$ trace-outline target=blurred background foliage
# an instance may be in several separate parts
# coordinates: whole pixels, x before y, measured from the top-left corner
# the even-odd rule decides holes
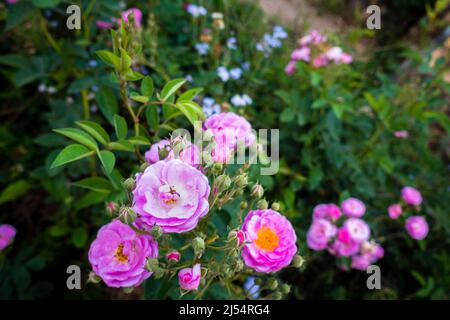
[[[267,198],[280,202],[282,212],[293,221],[298,234],[300,253],[306,257],[305,267],[299,272],[286,271],[281,277],[293,287],[290,298],[367,299],[404,299],[408,298],[447,299],[450,292],[449,149],[450,31],[449,0],[377,1],[382,9],[382,30],[368,31],[365,26],[367,1],[316,0],[311,2],[323,14],[339,16],[346,22],[345,31],[326,34],[337,44],[355,56],[352,64],[315,69],[305,65],[292,76],[286,76],[284,69],[298,38],[307,31],[298,24],[284,25],[290,37],[267,57],[255,49],[257,43],[278,21],[265,15],[258,5],[250,1],[198,1],[210,12],[224,12],[225,29],[213,37],[215,44],[208,55],[200,56],[194,47],[204,27],[211,28],[210,18],[195,20],[187,13],[184,1],[72,1],[82,8],[82,30],[70,31],[65,27],[67,1],[34,0],[0,5],[0,75],[3,85],[0,91],[0,149],[3,156],[0,165],[0,222],[14,225],[19,230],[15,242],[0,256],[0,298],[139,298],[143,292],[136,291],[129,295],[97,285],[86,285],[82,291],[69,291],[66,287],[66,267],[71,264],[81,265],[85,281],[89,271],[87,250],[99,227],[106,222],[105,203],[118,198],[107,190],[85,190],[74,186],[73,182],[99,173],[98,163],[80,161],[63,168],[50,169],[50,165],[67,140],[51,132],[53,128],[70,127],[79,119],[93,119],[112,132],[111,115],[119,110],[118,95],[110,81],[106,65],[99,61],[94,53],[111,45],[109,31],[96,28],[96,21],[117,17],[125,8],[138,7],[144,12],[142,43],[145,60],[138,64],[142,73],[151,75],[159,87],[169,78],[192,76],[194,85],[205,89],[203,94],[214,98],[225,110],[231,107],[227,102],[236,94],[246,93],[254,100],[250,106],[233,110],[244,115],[255,128],[280,128],[280,172],[273,176],[259,176],[259,166],[252,167],[253,176],[263,184]],[[321,202],[339,202],[349,195],[361,198],[368,206],[368,221],[385,248],[385,256],[379,263],[382,273],[382,290],[369,291],[365,286],[367,274],[358,271],[342,272],[328,254],[310,252],[305,243],[313,206]],[[387,218],[387,206],[399,199],[399,191],[403,185],[414,185],[424,196],[423,212],[431,226],[429,236],[420,243],[409,238],[401,225]],[[223,83],[216,75],[217,66],[236,67],[248,62],[250,67],[239,80]],[[117,166],[118,174],[127,175],[135,165],[132,155],[123,152]],[[237,50],[224,51],[224,44],[231,35],[237,39]],[[408,130],[409,139],[394,138],[393,131]],[[231,219],[234,210],[231,206],[225,209]],[[210,297],[221,298],[212,288]],[[166,292],[151,298],[169,297]],[[169,132],[163,130],[156,135],[163,136]]]

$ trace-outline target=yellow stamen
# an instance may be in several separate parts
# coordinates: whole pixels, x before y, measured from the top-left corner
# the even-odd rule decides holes
[[[258,239],[254,240],[255,245],[261,249],[266,250],[271,252],[275,250],[278,246],[279,244],[279,238],[276,233],[276,232],[269,228],[264,226],[260,228],[257,232],[257,238]]]
[[[123,253],[124,244],[123,246],[122,242],[118,247],[115,254],[115,258],[120,262],[127,262],[128,260],[128,256]]]

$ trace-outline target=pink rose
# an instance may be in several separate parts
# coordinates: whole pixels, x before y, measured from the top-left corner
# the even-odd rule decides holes
[[[348,198],[342,202],[341,206],[344,213],[345,214],[349,217],[354,217],[358,218],[364,215],[366,208],[363,202],[358,199],[354,198]]]
[[[357,255],[352,257],[351,267],[354,269],[364,271],[371,265],[370,256],[368,255]]]
[[[347,53],[343,53],[340,58],[340,62],[346,64],[350,64],[353,60],[353,59],[351,55]]]
[[[301,60],[304,61],[309,61],[310,59],[310,53],[311,51],[309,47],[303,47],[294,50],[291,55],[291,59],[295,61]]]
[[[264,210],[254,210],[249,212],[243,223],[242,230],[245,234],[245,238],[249,243],[244,245],[242,252],[243,259],[246,265],[258,272],[268,273],[277,271],[289,265],[297,251],[295,231],[289,221],[279,213],[269,208]]]
[[[422,202],[422,196],[420,192],[416,189],[412,187],[408,186],[406,186],[401,190],[402,198],[407,204],[417,206],[421,204]]]
[[[361,246],[361,254],[366,255],[369,257],[371,264],[384,256],[384,250],[381,245],[373,241],[365,241]]]
[[[178,275],[179,283],[180,287],[184,290],[190,291],[192,290],[196,290],[198,287],[200,283],[201,279],[201,265],[199,264],[195,264],[193,268],[185,268],[179,271]]]
[[[308,247],[316,251],[326,249],[328,245],[328,243],[332,237],[336,236],[337,232],[337,228],[329,221],[325,219],[317,218],[319,219],[314,219],[308,231],[307,236],[307,243]]]
[[[133,209],[140,216],[137,220],[137,224],[144,229],[151,229],[155,224],[161,227],[164,232],[171,233],[180,233],[189,231],[193,229],[197,226],[198,221],[208,213],[209,207],[208,199],[210,191],[210,187],[207,177],[197,169],[179,160],[174,159],[167,161],[160,161],[151,165],[142,173],[137,175],[136,180],[136,186],[133,192]]]
[[[177,262],[180,260],[181,256],[180,252],[176,251],[171,251],[166,254],[166,258],[168,261],[172,261]]]
[[[340,239],[336,239],[329,249],[330,253],[340,257],[346,257],[351,256],[359,252],[360,248],[360,244],[356,242],[351,239],[348,241],[341,241]]]
[[[148,163],[152,164],[157,162],[161,160],[170,160],[174,158],[173,152],[170,146],[170,141],[166,139],[163,139],[158,142],[153,144],[150,148],[150,150],[145,153],[145,159]],[[167,153],[167,154],[166,158],[162,159],[160,159],[160,151],[164,151],[164,149]]]
[[[342,214],[342,213],[339,207],[334,204],[320,204],[313,208],[313,218],[321,218],[334,221],[338,220]]]
[[[2,224],[4,225],[0,225],[0,251],[1,251],[11,244],[17,232],[15,228],[12,226],[8,224]]]
[[[158,247],[157,243],[151,236],[138,234],[129,226],[117,220],[115,220],[100,229],[95,240],[91,245],[88,256],[94,272],[110,287],[134,287],[138,286],[146,279],[150,277],[152,273],[146,270],[145,266],[147,258],[158,258]]]
[[[402,213],[402,208],[400,204],[393,204],[388,207],[388,213],[390,218],[393,219],[397,219]]]
[[[141,27],[142,17],[142,11],[136,8],[131,8],[122,13],[122,19],[126,22],[124,23],[128,23],[128,17],[132,12],[134,15],[134,19],[135,25],[138,29],[139,28]]]
[[[327,65],[328,63],[328,59],[325,54],[321,54],[313,60],[313,66],[319,68],[317,67],[322,67]]]
[[[429,227],[424,217],[420,216],[411,216],[406,220],[405,227],[408,233],[413,239],[420,240],[424,239],[427,235],[429,231]]]
[[[290,61],[286,66],[285,68],[285,72],[287,75],[291,75],[295,73],[296,69],[296,61]]]
[[[360,219],[356,218],[350,218],[345,221],[343,226],[348,232],[352,240],[357,243],[361,243],[369,239],[370,235],[370,229],[366,222]]]

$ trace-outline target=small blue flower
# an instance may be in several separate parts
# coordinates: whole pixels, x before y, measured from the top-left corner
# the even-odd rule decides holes
[[[196,18],[200,16],[204,16],[207,14],[207,10],[204,7],[193,4],[189,4],[186,9],[188,13],[189,13],[194,17]]]
[[[229,74],[231,78],[236,80],[240,78],[241,77],[243,72],[242,69],[238,68],[234,68],[229,71]]]
[[[227,40],[227,46],[230,50],[234,50],[237,49],[237,41],[235,37],[232,37]]]
[[[96,67],[98,63],[97,62],[96,60],[90,60],[88,63],[90,67]]]
[[[287,38],[287,36],[288,36],[286,32],[282,27],[277,25],[278,26],[274,26],[273,31],[273,36],[274,38],[283,39]]]
[[[260,295],[260,286],[255,284],[255,277],[251,277],[251,276],[247,278],[244,284],[244,288],[247,293],[248,294],[249,294],[251,298],[256,299],[258,299]]]
[[[209,49],[209,44],[205,43],[197,43],[195,46],[195,48],[200,55],[206,55],[208,53]]]
[[[221,109],[219,104],[215,103],[215,101],[213,98],[209,97],[204,97],[203,101],[202,102],[202,108],[206,116],[209,117],[213,115],[213,114],[220,113]]]
[[[217,68],[217,73],[220,79],[224,82],[228,81],[230,77],[230,75],[228,71],[225,67],[221,66]]]
[[[242,94],[242,95],[237,94],[233,96],[230,101],[231,101],[232,105],[236,107],[243,107],[252,103],[253,102],[251,98],[246,94]]]

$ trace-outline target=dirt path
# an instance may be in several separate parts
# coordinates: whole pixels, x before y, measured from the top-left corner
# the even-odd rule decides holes
[[[319,15],[315,7],[307,0],[259,0],[261,6],[266,13],[270,16],[276,16],[280,18],[282,23],[288,26],[291,26],[295,29],[299,27],[305,27],[308,29],[316,29],[323,32],[337,32],[343,29],[344,23],[342,19],[336,16],[330,15]]]

